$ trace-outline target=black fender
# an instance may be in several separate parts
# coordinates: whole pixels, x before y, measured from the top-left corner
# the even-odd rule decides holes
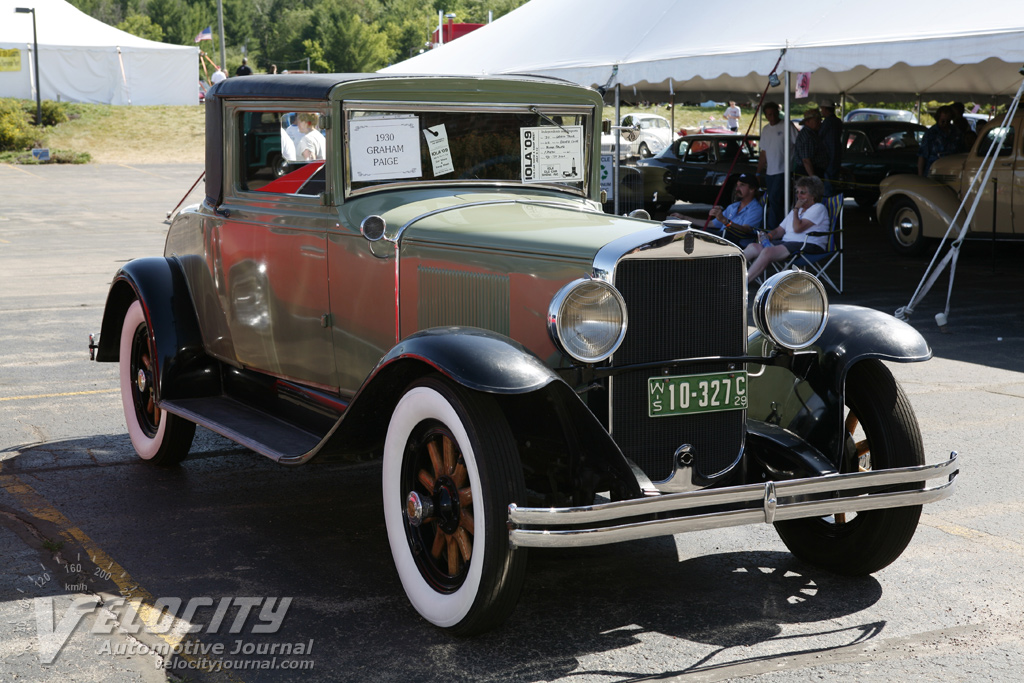
[[[555,451],[564,465],[554,478],[564,480],[549,486],[550,497],[568,496],[579,490],[612,491],[619,497],[638,497],[642,492],[628,463],[602,424],[562,378],[522,345],[496,332],[467,327],[443,327],[418,332],[402,340],[382,358],[352,400],[320,454],[375,455],[382,442],[395,406],[408,385],[428,374],[439,373],[470,390],[494,395],[520,442],[520,450],[526,470],[553,472],[547,461]],[[558,444],[545,450],[540,444]]]
[[[214,395],[220,392],[220,378],[216,361],[205,353],[198,320],[184,274],[176,260],[160,257],[135,259],[125,265],[115,274],[105,306],[96,361],[119,362],[120,340],[124,317],[133,300],[140,300],[155,346],[158,400]]]
[[[928,360],[933,355],[925,339],[910,325],[882,312],[860,306],[834,305],[829,308],[829,317],[825,330],[813,346],[792,356],[790,363],[750,368],[748,418],[783,427],[801,437],[822,453],[838,468],[843,453],[844,439],[843,417],[845,381],[851,367],[862,360],[873,359],[904,363]],[[758,332],[749,337],[748,348],[751,355],[768,354],[775,346]]]

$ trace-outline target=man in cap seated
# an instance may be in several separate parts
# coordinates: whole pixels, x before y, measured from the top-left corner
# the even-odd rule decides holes
[[[757,198],[759,186],[756,176],[752,174],[741,174],[736,182],[735,195],[737,200],[725,208],[715,205],[709,212],[710,221],[705,230],[722,236],[743,248],[757,240],[757,231],[761,230],[763,221],[763,207]],[[672,212],[667,217],[688,220],[701,227],[705,220],[690,217],[678,212]]]

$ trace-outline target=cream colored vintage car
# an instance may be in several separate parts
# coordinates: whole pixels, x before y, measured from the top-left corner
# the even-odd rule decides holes
[[[940,238],[944,235],[974,179],[982,170],[982,163],[990,147],[1000,138],[1002,118],[998,117],[982,128],[973,147],[968,153],[952,155],[939,159],[932,164],[927,177],[912,175],[893,175],[881,182],[881,196],[876,208],[880,223],[886,228],[896,251],[905,254],[922,253],[932,238]],[[1024,185],[1014,181],[1024,175],[1024,155],[1021,151],[1022,141],[1015,133],[1024,123],[1022,115],[1014,119],[1002,139],[991,176],[983,190],[980,202],[973,217],[967,236],[991,239],[994,230],[999,239],[1024,235],[1024,212],[1017,210],[1018,219],[1014,216],[1015,205],[1024,203]]]

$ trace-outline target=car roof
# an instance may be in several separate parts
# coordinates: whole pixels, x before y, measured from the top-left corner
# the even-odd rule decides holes
[[[301,99],[326,99],[336,86],[352,82],[373,80],[378,81],[420,79],[453,79],[527,81],[540,83],[572,85],[569,81],[553,77],[515,74],[491,76],[469,75],[397,74],[361,73],[331,73],[327,74],[267,74],[228,78],[209,89],[207,95],[232,98],[257,97],[262,98]]]

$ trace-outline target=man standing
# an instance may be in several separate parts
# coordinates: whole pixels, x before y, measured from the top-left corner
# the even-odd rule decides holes
[[[787,170],[785,166],[785,124],[790,126],[789,144],[791,153],[796,132],[792,125],[783,123],[780,117],[780,109],[777,103],[769,102],[764,105],[764,115],[769,124],[762,126],[759,145],[760,151],[757,170],[759,175],[765,175],[767,189],[768,207],[767,228],[775,228],[780,224],[785,213],[784,200],[785,177]]]
[[[842,122],[835,114],[835,105],[831,103],[822,104],[820,108],[823,116],[819,133],[822,142],[825,148],[827,159],[824,178],[826,194],[831,195],[834,191],[832,185],[840,179],[843,146],[842,135]]]
[[[809,108],[804,112],[803,126],[796,138],[795,149],[795,155],[798,175],[823,177],[828,163],[828,157],[819,133],[821,126],[821,114],[818,108]]]
[[[247,64],[247,58],[243,57],[241,64],[236,71],[236,76],[246,76],[252,74],[252,70]]]
[[[736,101],[729,101],[729,107],[725,110],[724,114],[729,130],[733,133],[738,133],[739,122],[741,115],[741,110],[736,105]]]
[[[918,154],[918,175],[926,176],[932,163],[941,157],[964,151],[962,139],[959,132],[953,124],[954,111],[950,106],[945,105],[938,108],[936,115],[937,122],[925,132],[920,144]]]

